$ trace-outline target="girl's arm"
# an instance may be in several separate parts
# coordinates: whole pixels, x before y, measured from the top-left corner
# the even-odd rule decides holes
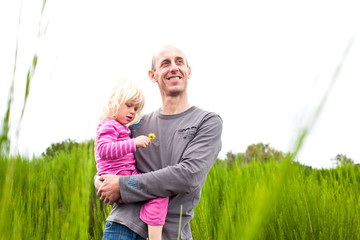
[[[116,124],[115,120],[109,120],[103,122],[98,128],[97,139],[96,150],[100,158],[109,159],[113,159],[118,158],[132,152],[135,152],[136,150],[135,140],[130,138],[123,140],[118,140],[123,134],[126,138],[127,131],[126,127],[119,124]]]

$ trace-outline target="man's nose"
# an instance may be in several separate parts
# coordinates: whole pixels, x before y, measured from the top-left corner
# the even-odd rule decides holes
[[[175,61],[172,61],[170,67],[170,71],[178,71],[178,68],[179,70],[177,63],[176,65]]]

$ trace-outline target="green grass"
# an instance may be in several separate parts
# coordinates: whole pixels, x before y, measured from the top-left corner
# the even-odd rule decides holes
[[[109,207],[101,208],[100,203],[96,201],[95,191],[92,182],[93,174],[95,170],[93,162],[93,152],[85,148],[80,148],[69,152],[61,152],[52,159],[44,158],[39,158],[30,160],[19,157],[0,157],[0,166],[1,170],[0,181],[0,202],[1,206],[0,215],[0,239],[88,239],[92,236],[96,236],[98,240],[101,235],[101,226],[93,220],[96,218],[103,222],[106,214],[107,216]]]
[[[319,170],[303,166],[288,159],[280,163],[271,161],[264,163],[255,161],[244,165],[237,158],[234,162],[217,161],[207,177],[200,202],[195,209],[195,216],[191,224],[194,239],[360,239],[360,206],[359,202],[360,190],[360,176],[359,167],[352,165],[343,165],[335,169]],[[97,200],[92,178],[96,170],[92,147],[80,146],[69,151],[58,152],[54,158],[35,158],[30,160],[22,157],[6,157],[0,154],[0,239],[100,239],[106,218],[111,208],[102,204]]]
[[[359,168],[353,165],[344,165],[335,169],[323,170],[310,169],[290,161],[279,163],[272,162],[264,163],[254,162],[250,164],[241,166],[236,163],[231,167],[218,162],[211,171],[202,192],[203,196],[195,212],[195,217],[192,222],[194,239],[360,239],[360,206],[359,202],[360,190],[359,184],[360,180]]]

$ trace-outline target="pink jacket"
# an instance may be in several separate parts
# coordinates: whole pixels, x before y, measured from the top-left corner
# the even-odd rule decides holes
[[[125,175],[131,175],[135,168],[136,170],[134,153],[136,150],[135,140],[130,138],[131,133],[128,127],[125,126],[113,119],[106,119],[99,124],[97,130],[97,135],[95,141],[95,159],[96,159],[98,175],[108,174]]]

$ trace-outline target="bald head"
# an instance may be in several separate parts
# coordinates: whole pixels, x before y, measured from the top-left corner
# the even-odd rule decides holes
[[[178,48],[174,46],[170,45],[164,45],[161,47],[156,51],[155,52],[152,58],[151,70],[154,71],[158,68],[157,64],[159,64],[159,58],[160,54],[161,56],[168,55],[166,54],[172,52],[176,52],[178,53],[180,57],[184,58],[187,68],[188,66],[188,62],[184,53]]]

